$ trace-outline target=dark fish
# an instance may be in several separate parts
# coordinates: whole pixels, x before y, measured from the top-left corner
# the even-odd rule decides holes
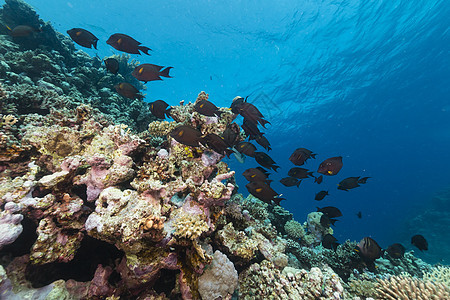
[[[142,44],[131,37],[127,35],[118,33],[114,33],[116,34],[111,35],[106,42],[106,43],[110,45],[117,50],[128,53],[133,54],[142,54],[138,51],[141,51],[146,54],[151,55],[147,52],[152,50],[151,49],[147,47],[143,46],[139,46]]]
[[[360,211],[356,214],[359,219],[363,218],[362,217],[362,212]]]
[[[338,221],[339,220],[332,218],[330,218],[325,214],[324,213],[321,217],[320,222],[321,225],[325,227],[330,227],[330,224],[334,226],[336,221]]]
[[[288,171],[288,175],[299,179],[304,179],[310,177],[308,176],[313,176],[313,173],[306,169],[298,167],[293,167]]]
[[[233,151],[229,149],[227,144],[224,139],[220,136],[216,134],[212,133],[206,135],[203,139],[204,140],[207,147],[208,147],[217,153],[224,155],[226,155],[229,159],[229,155],[233,153]]]
[[[329,195],[328,191],[322,191],[318,192],[315,196],[315,200],[319,200],[317,201],[323,200],[325,196]]]
[[[358,184],[365,184],[367,180],[370,177],[365,177],[360,179],[359,175],[358,177],[349,177],[341,181],[338,185],[338,189],[347,191],[350,189],[351,189],[361,186]]]
[[[291,155],[289,159],[293,164],[299,166],[303,165],[306,161],[308,159],[311,157],[315,159],[316,154],[312,153],[313,152],[309,150],[304,148],[297,148]]]
[[[369,237],[364,237],[358,244],[355,248],[354,250],[359,253],[359,254],[365,261],[374,263],[373,262],[373,261],[381,257],[382,251],[381,247],[380,247],[376,241]]]
[[[259,181],[268,183],[268,174],[264,172],[257,168],[250,168],[246,170],[245,170],[242,175],[249,181],[252,182],[257,182]]]
[[[232,125],[227,126],[227,127],[222,134],[222,136],[227,143],[229,147],[233,147],[236,143],[238,139],[239,135],[239,128],[237,124],[235,123],[230,124]]]
[[[132,99],[141,99],[145,97],[141,94],[140,94],[138,89],[132,85],[126,82],[122,82],[114,86],[114,87],[119,94],[127,98]]]
[[[248,142],[240,142],[240,143],[236,145],[235,149],[241,153],[251,157],[255,157],[255,151],[257,150],[255,146],[252,143]]]
[[[240,114],[243,118],[248,120],[256,124],[260,124],[261,125],[265,128],[266,123],[267,124],[271,124],[268,121],[263,119],[264,117],[258,109],[252,104],[244,101],[237,104],[234,104],[234,107],[232,107],[232,112],[233,110]]]
[[[142,64],[138,66],[133,70],[132,75],[138,80],[145,82],[158,80],[162,80],[160,76],[170,78],[172,78],[169,74],[170,69],[172,69],[172,67],[168,67],[164,68],[163,66],[160,66],[152,64]]]
[[[267,184],[263,182],[251,182],[246,185],[246,187],[250,194],[263,201],[270,204],[271,201],[273,201],[278,205],[279,205],[281,200],[285,200],[283,198],[279,198],[277,193]]]
[[[153,115],[160,119],[165,119],[166,115],[168,118],[170,115],[169,116],[170,110],[173,108],[166,108],[169,106],[165,101],[161,100],[156,100],[156,101],[149,103],[150,107],[150,110]]]
[[[256,136],[255,139],[256,142],[268,151],[272,150],[271,149],[269,141],[262,135],[258,135],[260,136]]]
[[[246,119],[244,119],[243,124],[241,127],[244,131],[247,136],[248,136],[250,140],[255,139],[259,136],[262,136],[263,134],[258,128],[256,123],[253,122]]]
[[[333,175],[337,175],[338,173],[341,169],[343,165],[342,160],[342,156],[337,156],[339,157],[335,157],[329,158],[322,162],[319,167],[317,172],[322,174],[331,176]]]
[[[230,107],[232,112],[235,114],[239,114],[239,106],[247,100],[242,97],[238,96],[234,98]],[[248,97],[249,96],[245,97],[248,98]]]
[[[80,28],[72,28],[74,29],[67,30],[67,32],[73,41],[79,45],[87,48],[91,48],[93,46],[97,50],[97,46],[98,38],[95,36],[90,32],[84,29]]]
[[[428,250],[428,243],[425,238],[421,235],[414,235],[411,239],[411,244],[412,244],[418,248],[418,249],[422,251],[424,250]]]
[[[111,57],[104,60],[105,66],[108,71],[114,74],[117,74],[119,69],[119,63],[117,59]]]
[[[279,167],[279,166],[275,164],[275,163],[271,157],[265,153],[261,152],[254,152],[254,157],[257,163],[266,168],[271,169],[272,169],[277,172],[277,170]]]
[[[320,184],[322,183],[323,179],[323,175],[321,175],[317,177],[316,176],[314,182]]]
[[[295,186],[299,187],[301,180],[298,179],[294,177],[285,177],[280,180],[280,184],[281,182],[284,186],[289,187]]]
[[[206,116],[216,116],[220,117],[220,115],[224,112],[219,111],[219,109],[211,102],[205,99],[196,103],[194,107],[194,110],[199,113]]]
[[[330,218],[334,218],[342,216],[342,215],[341,211],[337,208],[336,207],[328,206],[329,207],[318,208],[317,206],[317,211],[325,214]]]
[[[340,243],[337,243],[337,239],[332,235],[331,234],[327,234],[323,236],[322,241],[322,245],[323,247],[329,249],[333,249],[335,252]]]
[[[10,30],[9,34],[13,37],[27,37],[31,35],[35,32],[42,32],[42,29],[40,28],[36,28],[31,26],[25,25],[19,25],[11,29],[8,27],[6,27]]]
[[[403,257],[405,252],[405,248],[402,244],[398,243],[397,243],[390,245],[386,250],[386,251],[392,258],[396,258],[397,259]]]
[[[188,125],[183,125],[176,127],[170,134],[170,136],[176,140],[178,142],[185,145],[194,147],[198,147],[200,142],[204,142],[202,138],[202,133],[198,130]]]

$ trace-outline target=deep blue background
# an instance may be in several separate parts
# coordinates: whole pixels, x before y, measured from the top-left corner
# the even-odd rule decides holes
[[[356,241],[367,235],[374,237],[384,247],[398,240],[406,244],[417,229],[401,230],[405,220],[426,209],[430,199],[436,192],[449,185],[450,149],[450,8],[448,1],[422,0],[358,1],[280,1],[275,5],[273,1],[227,1],[226,5],[218,1],[93,1],[29,0],[44,20],[49,20],[61,33],[73,27],[81,27],[91,31],[100,38],[99,51],[82,49],[92,55],[106,56],[117,52],[104,43],[110,34],[118,32],[129,34],[154,50],[151,56],[132,56],[140,61],[173,67],[173,79],[148,83],[146,102],[162,99],[175,106],[182,99],[193,101],[201,90],[208,92],[212,101],[219,106],[229,106],[235,95],[250,96],[249,101],[255,103],[272,124],[265,132],[274,149],[269,153],[282,167],[274,179],[284,177],[292,165],[287,159],[295,148],[305,147],[318,153],[317,159],[308,161],[306,166],[315,171],[320,162],[328,157],[343,155],[344,167],[338,176],[326,178],[321,186],[304,181],[299,188],[286,188],[277,182],[272,186],[288,199],[282,205],[295,214],[294,218],[303,223],[308,212],[315,210],[315,206],[335,205],[345,213],[336,227],[335,235],[341,242],[348,238]],[[371,176],[367,184],[349,192],[337,191],[336,184],[347,176]],[[231,168],[236,169],[240,191],[246,195],[245,180],[240,175],[245,168],[257,166],[250,157],[244,166],[230,160]],[[329,190],[331,195],[321,202],[313,201],[314,194],[322,189]],[[438,257],[440,249],[431,242],[429,253],[418,255]],[[362,210],[362,220],[354,215]]]

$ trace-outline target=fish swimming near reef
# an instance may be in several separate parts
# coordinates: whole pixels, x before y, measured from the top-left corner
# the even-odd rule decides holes
[[[338,208],[331,206],[321,208],[317,207],[317,211],[320,212],[324,213],[326,215],[330,218],[334,218],[342,216],[342,213]]]
[[[211,102],[205,99],[198,102],[194,105],[194,110],[200,114],[203,115],[211,117],[214,116],[220,117],[220,115],[224,112],[220,111],[219,112],[219,108]]]
[[[257,149],[252,143],[248,142],[241,142],[236,145],[236,150],[243,154],[244,154],[251,157],[255,157],[255,153]]]
[[[264,135],[260,135],[255,137],[255,140],[257,143],[268,151],[272,150],[271,149],[270,144],[266,137],[262,136]]]
[[[280,168],[270,156],[263,152],[255,152],[255,156],[254,156],[257,163],[266,168],[271,169],[272,169],[277,172],[277,169]]]
[[[142,64],[138,66],[133,70],[132,75],[133,76],[138,80],[145,82],[158,80],[162,80],[161,77],[172,78],[169,74],[170,69],[174,68],[172,67],[165,67],[152,64]]]
[[[141,43],[136,40],[128,35],[119,33],[114,33],[116,34],[111,35],[106,42],[106,43],[110,45],[117,50],[120,51],[132,54],[141,54],[140,51],[150,56],[149,52],[151,49],[145,46],[141,46]]]
[[[293,167],[288,171],[288,175],[299,179],[305,179],[313,176],[313,172],[311,172],[308,170],[304,168],[297,167]]]
[[[323,175],[321,175],[317,177],[313,177],[315,178],[314,181],[315,183],[320,184],[322,183],[323,179]]]
[[[202,138],[202,133],[198,130],[188,125],[181,125],[177,127],[170,133],[170,136],[176,140],[178,142],[185,145],[195,147],[199,147],[201,142],[205,143]]]
[[[264,117],[260,111],[256,108],[256,106],[243,100],[244,101],[233,101],[232,105],[231,106],[232,112],[235,113],[239,114],[245,119],[255,124],[259,124],[263,126],[265,128],[265,124],[270,124],[270,122],[262,118],[264,118]]]
[[[415,246],[420,250],[422,251],[424,250],[428,250],[428,243],[426,239],[425,239],[423,235],[414,235],[411,239],[411,244]]]
[[[357,245],[354,250],[355,251],[361,256],[365,262],[372,262],[377,259],[381,257],[382,251],[381,247],[378,244],[375,240],[369,237],[364,237]]]
[[[394,243],[387,248],[386,251],[390,257],[397,259],[403,257],[405,252],[405,248],[402,244],[398,243]]]
[[[223,131],[222,136],[227,143],[229,147],[233,147],[236,143],[240,134],[238,125],[236,123],[232,123],[232,124],[227,126],[227,128]]]
[[[150,110],[153,115],[160,119],[165,119],[166,116],[169,117],[170,111],[172,109],[165,101],[161,100],[156,100],[156,101],[149,103],[150,107]]]
[[[332,235],[331,234],[327,234],[323,236],[322,241],[322,245],[324,248],[336,251],[337,247],[341,244],[337,243],[337,239]]]
[[[337,156],[339,157],[335,157],[329,158],[325,160],[320,164],[317,172],[326,175],[330,176],[337,175],[341,169],[343,165],[342,160],[342,156]]]
[[[274,191],[267,183],[263,182],[249,182],[246,186],[248,192],[260,200],[270,204],[271,201],[273,201],[278,205],[280,204],[281,200],[285,200],[282,198],[278,198],[279,194]]]
[[[349,190],[361,186],[358,184],[364,184],[368,181],[366,180],[371,177],[368,177],[360,178],[360,176],[356,177],[350,177],[346,178],[339,183],[338,185],[338,189],[341,190],[347,191]]]
[[[319,201],[324,199],[325,196],[329,195],[328,191],[322,191],[318,192],[315,196],[315,200]]]
[[[269,174],[264,170],[259,169],[261,168],[250,168],[246,170],[245,170],[242,175],[250,182],[257,182],[259,181],[269,183],[268,176]]]
[[[294,177],[285,177],[280,180],[280,184],[281,182],[284,186],[289,187],[295,186],[299,187],[301,180],[298,179]]]
[[[114,86],[114,87],[119,94],[127,98],[132,99],[142,99],[145,97],[141,94],[140,94],[138,89],[132,85],[126,82],[122,82]]]
[[[241,127],[249,138],[249,140],[255,139],[259,136],[262,136],[263,134],[258,128],[257,124],[248,120],[244,118],[243,123]]]
[[[10,27],[6,26],[9,31],[9,35],[13,37],[26,37],[30,36],[34,33],[38,32],[42,32],[42,28],[37,28],[32,26],[26,25],[17,25],[19,26],[15,26],[12,30]]]
[[[205,141],[205,146],[220,154],[225,155],[229,158],[230,154],[234,152],[230,149],[228,149],[228,146],[224,139],[220,136],[214,133],[208,133],[203,139],[204,143]]]
[[[314,158],[315,159],[316,154],[315,154],[311,151],[305,148],[297,148],[291,155],[289,158],[289,159],[294,165],[299,166],[303,165],[306,161],[306,160],[310,158]]]
[[[83,47],[90,48],[95,47],[93,48],[97,49],[97,43],[99,39],[94,35],[90,32],[84,29],[80,28],[73,28],[69,30],[67,30],[67,32],[73,41],[79,45]]]
[[[110,57],[104,60],[104,61],[106,69],[113,74],[117,74],[119,70],[119,63],[117,59]]]

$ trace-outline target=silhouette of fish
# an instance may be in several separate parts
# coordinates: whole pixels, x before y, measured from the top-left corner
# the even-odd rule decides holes
[[[315,196],[315,200],[319,201],[324,199],[325,196],[329,195],[328,191],[322,191],[318,192]]]
[[[331,206],[321,208],[317,207],[317,211],[320,212],[324,213],[326,215],[330,218],[334,218],[342,216],[342,213],[338,208]]]
[[[169,116],[170,110],[173,108],[166,108],[169,106],[165,101],[161,100],[156,100],[156,101],[149,103],[150,107],[150,110],[153,115],[160,119],[165,119],[166,115],[168,118],[170,115]]]
[[[297,167],[293,167],[288,171],[288,175],[299,179],[303,179],[308,178],[313,176],[313,172],[311,172],[308,170],[304,168]]]
[[[252,182],[256,182],[260,181],[268,183],[268,173],[258,168],[250,168],[246,170],[245,170],[242,175],[249,181]]]
[[[232,150],[228,149],[228,146],[224,139],[220,136],[214,133],[209,133],[202,139],[205,143],[205,145],[217,153],[224,155],[225,155],[229,158],[230,154],[234,153],[233,152]]]
[[[289,187],[295,186],[299,187],[301,180],[298,179],[294,177],[285,177],[280,180],[280,184],[281,182],[284,186]]]
[[[397,259],[403,257],[405,252],[405,248],[402,244],[398,243],[394,243],[387,248],[386,251],[391,257]]]
[[[168,67],[164,68],[163,66],[160,66],[152,64],[142,64],[138,66],[133,70],[132,75],[133,76],[138,80],[145,82],[158,80],[162,80],[160,76],[170,78],[172,78],[169,74],[170,69],[172,69],[172,67]]]
[[[87,48],[91,48],[93,47],[97,50],[97,46],[98,38],[95,36],[90,32],[84,29],[80,28],[73,28],[69,30],[67,30],[67,32],[73,41],[79,45]]]
[[[271,169],[272,169],[277,172],[277,170],[279,167],[279,166],[275,164],[275,163],[271,157],[265,153],[261,152],[254,152],[255,156],[254,156],[257,163],[266,168]]]
[[[335,252],[340,243],[337,243],[337,239],[332,235],[331,234],[327,234],[323,236],[322,241],[322,245],[323,247],[329,249],[333,249]]]
[[[358,177],[349,177],[341,181],[338,185],[338,189],[341,190],[347,191],[350,189],[351,189],[361,186],[358,184],[365,184],[367,180],[370,177],[365,177],[360,179],[359,175]]]
[[[360,211],[356,214],[359,219],[363,218],[362,217],[362,212]]]
[[[265,128],[266,123],[267,124],[271,124],[268,121],[263,119],[264,117],[260,111],[253,104],[246,102],[246,99],[242,100],[238,99],[240,100],[234,100],[231,106],[232,112],[235,113],[239,114],[245,119],[255,124],[259,124],[263,126]]]
[[[263,201],[270,204],[272,200],[273,201],[278,205],[280,204],[281,200],[285,200],[282,198],[278,198],[279,194],[274,191],[267,183],[261,182],[251,182],[246,185],[246,187],[250,194]]]
[[[258,128],[256,123],[255,123],[244,118],[244,119],[243,123],[241,127],[249,138],[249,140],[255,139],[259,136],[262,136],[263,134]]]
[[[305,148],[297,148],[291,155],[289,159],[293,164],[299,166],[303,165],[306,161],[308,159],[311,157],[315,159],[316,154],[315,154],[311,151]]]
[[[198,130],[188,125],[181,125],[177,127],[170,133],[170,136],[176,140],[178,142],[185,145],[195,147],[199,147],[199,143],[201,142],[205,143],[202,138],[202,133]]]
[[[36,32],[42,32],[42,28],[38,28],[26,25],[18,25],[12,29],[7,26],[8,30],[10,30],[9,34],[13,37],[27,37],[31,35]]]
[[[218,109],[213,103],[205,99],[198,102],[194,105],[194,110],[199,113],[206,116],[216,116],[220,117],[220,116],[223,112]]]
[[[106,69],[110,72],[114,74],[117,74],[119,69],[119,63],[117,59],[110,57],[104,60],[104,61]]]
[[[375,240],[369,237],[364,237],[358,244],[355,248],[354,251],[355,251],[362,257],[364,261],[373,263],[373,261],[381,257],[382,251],[381,247],[378,244]]]
[[[321,184],[323,180],[323,175],[321,175],[317,177],[313,177],[315,178],[314,182],[318,184]]]
[[[119,33],[114,33],[116,34],[111,35],[106,42],[106,43],[110,45],[117,50],[120,51],[132,54],[142,54],[138,51],[141,51],[146,54],[151,55],[147,52],[151,51],[151,49],[145,46],[141,46],[141,43],[136,40],[128,35]]]
[[[119,94],[127,98],[132,99],[141,99],[145,97],[141,94],[140,94],[138,89],[132,85],[126,82],[122,82],[114,86],[114,87]]]
[[[235,149],[241,153],[251,157],[255,157],[255,151],[257,150],[255,146],[252,143],[248,142],[241,142],[236,145]]]
[[[428,243],[424,237],[423,235],[414,235],[411,239],[411,244],[417,247],[418,249],[422,251],[424,250],[428,250]]]
[[[222,134],[222,136],[227,143],[229,147],[233,147],[236,143],[238,139],[239,135],[239,128],[237,124],[236,123],[232,123],[232,124],[227,126],[227,127]]]
[[[320,164],[317,172],[328,176],[337,175],[338,173],[341,169],[343,165],[342,160],[342,156],[337,156],[339,157],[335,157],[329,158],[325,160]]]
[[[255,139],[256,142],[268,151],[272,150],[271,149],[269,141],[262,135],[258,135],[260,136],[256,136]]]

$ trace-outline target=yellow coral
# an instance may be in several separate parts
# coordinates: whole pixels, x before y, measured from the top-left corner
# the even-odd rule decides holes
[[[205,220],[199,215],[195,215],[183,214],[178,218],[174,224],[175,230],[174,234],[176,237],[189,239],[194,240],[198,238],[201,234],[209,230],[209,227]]]
[[[450,299],[450,288],[442,283],[435,283],[431,281],[427,281],[409,276],[400,275],[402,276],[393,276],[389,279],[378,279],[377,294],[377,299],[398,300],[407,300],[411,299],[424,300],[430,300]]]
[[[11,115],[4,115],[2,118],[2,123],[0,124],[7,126],[11,126],[15,124],[18,120],[15,116]]]

